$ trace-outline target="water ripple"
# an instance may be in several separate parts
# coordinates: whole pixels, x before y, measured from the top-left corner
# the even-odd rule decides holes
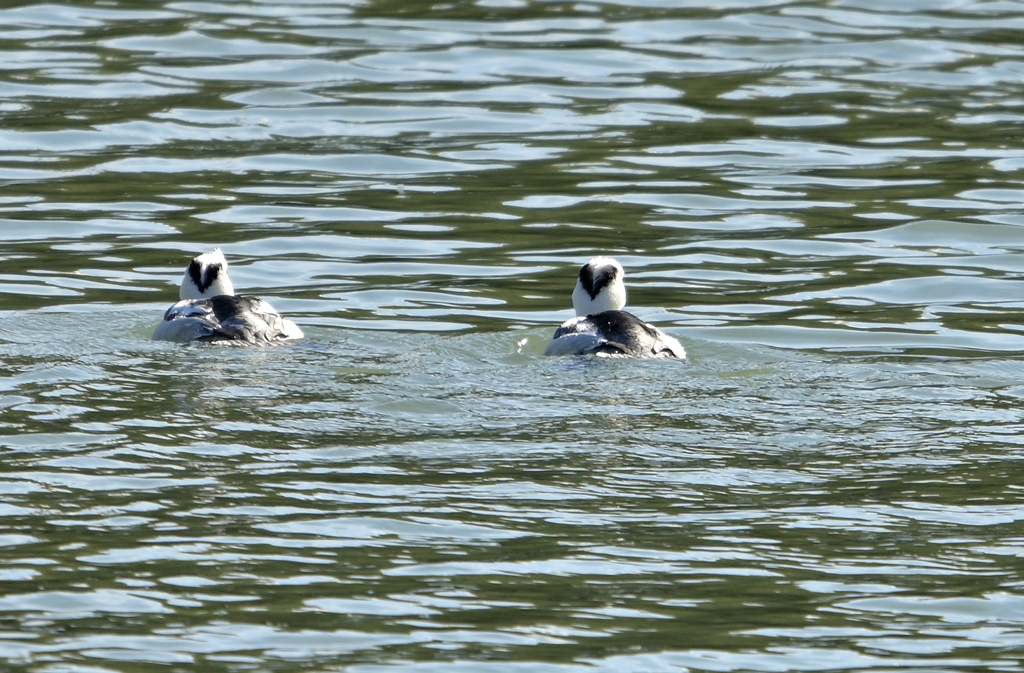
[[[0,121],[0,291],[1,609],[0,658],[17,670],[506,670],[557,671],[927,669],[1013,670],[1021,644],[1019,459],[1024,336],[1020,226],[1019,2],[877,3],[721,2],[703,9],[657,0],[568,5],[495,0],[418,8],[407,3],[156,2],[144,7],[120,0],[92,7],[37,3],[1,9]],[[271,350],[175,346],[149,340],[192,254],[222,246],[240,292],[265,297],[302,326],[306,339]],[[578,265],[599,252],[623,262],[632,310],[686,342],[688,364],[542,357],[554,326],[568,317]]]

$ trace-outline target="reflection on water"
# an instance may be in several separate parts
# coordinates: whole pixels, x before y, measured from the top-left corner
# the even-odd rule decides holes
[[[710,8],[659,2],[311,3],[29,3],[0,10],[0,444],[5,464],[0,479],[0,656],[9,670],[52,671],[593,670],[1016,669],[1021,639],[1019,436],[1024,320],[1019,111],[1024,6],[1017,3],[721,2]],[[265,350],[167,345],[148,340],[192,254],[222,245],[239,291],[265,297],[306,331],[305,341]],[[541,357],[554,326],[566,318],[577,266],[596,253],[612,254],[625,265],[632,308],[685,342],[691,364]]]

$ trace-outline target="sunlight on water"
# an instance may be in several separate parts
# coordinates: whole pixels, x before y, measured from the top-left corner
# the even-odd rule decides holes
[[[615,671],[1018,670],[1023,497],[1018,476],[1024,311],[1019,129],[1022,3],[718,2],[712,8],[655,0],[571,4],[497,0],[429,6],[395,2],[116,2],[26,5],[0,9],[0,243],[0,509],[1,659],[10,671]],[[149,340],[193,254],[222,246],[238,290],[267,300],[300,325],[307,338],[269,349],[181,346]],[[594,254],[612,254],[625,266],[630,309],[685,342],[688,363],[542,357],[555,325],[569,317],[577,268]]]

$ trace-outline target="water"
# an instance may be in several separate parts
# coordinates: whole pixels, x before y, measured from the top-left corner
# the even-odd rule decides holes
[[[97,673],[165,671],[616,671],[1020,670],[1024,618],[1020,406],[1024,391],[1024,218],[1020,135],[1024,5],[1016,2],[558,2],[118,2],[26,3],[0,10],[0,549],[0,658],[6,671]],[[148,340],[190,256],[217,245],[227,252],[236,288],[268,299],[306,331],[302,342],[266,349],[178,346]],[[568,317],[575,270],[595,253],[613,254],[626,268],[632,309],[685,342],[690,364],[541,357],[555,324]]]

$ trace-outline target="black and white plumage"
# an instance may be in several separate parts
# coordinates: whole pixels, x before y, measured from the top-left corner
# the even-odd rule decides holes
[[[595,257],[581,268],[572,297],[576,317],[565,322],[557,328],[552,341],[545,350],[545,355],[591,354],[608,357],[660,358],[686,359],[685,350],[677,340],[634,315],[622,310],[626,302],[626,290],[623,282],[624,272],[618,261],[608,257]]]
[[[182,279],[180,287],[180,300],[168,309],[153,335],[152,339],[179,342],[199,341],[204,342],[225,342],[263,344],[304,337],[302,331],[291,321],[280,316],[269,303],[261,299],[237,296],[227,272],[228,264],[219,247],[212,252],[199,255],[192,259]]]

